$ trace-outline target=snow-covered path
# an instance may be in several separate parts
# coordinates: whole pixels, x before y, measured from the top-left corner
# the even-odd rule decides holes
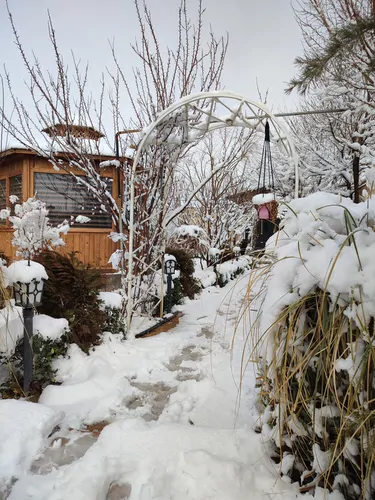
[[[244,318],[236,325],[247,283],[247,274],[236,284],[231,283],[222,289],[212,287],[204,290],[201,297],[182,306],[184,315],[175,329],[154,337],[123,342],[118,338],[108,335],[103,343],[89,357],[72,347],[69,352],[70,358],[60,363],[61,385],[47,387],[41,398],[46,415],[34,447],[26,446],[27,432],[17,441],[17,418],[13,424],[13,436],[0,453],[0,468],[6,457],[8,447],[16,446],[19,454],[15,453],[13,471],[19,478],[8,491],[10,500],[119,500],[127,498],[131,500],[259,500],[300,498],[297,487],[281,481],[267,453],[267,445],[253,429],[257,416],[255,405],[255,372],[252,366],[247,368],[245,375],[241,378],[241,362],[246,331]],[[83,424],[95,424],[93,434],[81,432]],[[33,434],[33,425],[29,421],[29,435]],[[12,474],[12,467],[8,468],[8,480]],[[6,432],[12,435],[12,427]]]

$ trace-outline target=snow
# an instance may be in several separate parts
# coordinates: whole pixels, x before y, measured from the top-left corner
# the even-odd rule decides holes
[[[212,267],[202,270],[196,270],[194,273],[194,278],[198,279],[202,287],[205,288],[216,284],[217,278],[217,274],[214,272]]]
[[[203,232],[202,228],[198,226],[194,225],[182,225],[177,228],[176,227],[175,233],[179,235],[180,236],[189,236],[196,237],[200,236]]]
[[[99,168],[104,168],[108,167],[113,166],[117,168],[120,168],[121,166],[121,164],[119,160],[113,159],[115,160],[109,160],[103,161],[99,163]]]
[[[39,314],[34,317],[33,324],[33,328],[34,334],[39,334],[45,339],[58,340],[65,332],[69,330],[69,325],[68,321],[64,318],[54,318],[43,314]]]
[[[6,307],[0,310],[0,353],[7,357],[11,356],[14,352],[17,341],[22,337],[24,332],[22,308],[14,305],[13,299]],[[33,321],[33,330],[34,334],[39,334],[45,339],[58,340],[69,328],[67,319],[61,318],[54,318],[43,314],[35,315]]]
[[[370,317],[375,315],[375,285],[371,277],[375,274],[375,262],[373,256],[375,249],[375,233],[369,229],[375,219],[375,199],[370,199],[363,203],[355,204],[349,199],[328,193],[318,192],[302,199],[293,200],[287,209],[280,233],[274,235],[267,243],[267,252],[275,257],[276,261],[267,280],[267,291],[262,306],[263,312],[260,326],[261,332],[270,331],[267,358],[270,360],[274,327],[277,316],[284,307],[305,296],[316,287],[327,291],[332,302],[339,300],[338,304],[344,306],[346,316],[354,320],[360,328],[369,321]],[[355,239],[356,244],[350,244],[350,237]]]
[[[40,281],[43,279],[47,280],[48,276],[43,265],[39,263],[32,261],[24,260],[20,260],[14,262],[7,268],[6,273],[8,279],[11,284],[18,282],[25,283],[29,283],[33,280]]]
[[[17,247],[16,255],[21,255],[28,259],[45,247],[49,248],[52,246],[61,246],[65,245],[65,241],[61,238],[61,234],[66,234],[69,230],[71,226],[65,221],[54,228],[49,222],[48,211],[45,203],[35,198],[30,198],[21,204],[16,204],[14,207],[15,214],[9,217],[13,230],[12,245]]]
[[[75,222],[80,223],[85,223],[90,222],[91,219],[88,217],[82,215],[78,215],[75,219]]]
[[[275,195],[272,193],[268,193],[264,194],[259,194],[255,195],[252,199],[252,203],[255,205],[260,205],[264,204],[269,203],[275,200]]]
[[[369,187],[373,187],[375,184],[375,166],[372,166],[372,167],[366,170],[365,173],[366,180],[369,186]]]
[[[53,429],[60,421],[62,415],[55,412],[55,411],[40,404],[30,403],[25,401],[9,400],[0,400],[0,483],[0,488],[3,488],[10,483],[12,479],[21,478],[26,476],[33,461],[39,452],[41,452],[45,445],[45,440]]]
[[[219,259],[222,252],[220,249],[213,247],[211,247],[208,252],[208,256],[214,260]]]
[[[100,292],[99,295],[99,299],[104,302],[104,307],[106,308],[117,309],[121,309],[122,307],[122,301],[123,299],[121,294],[120,293],[112,292]]]
[[[121,267],[121,263],[123,259],[123,253],[120,249],[116,249],[115,252],[113,252],[108,261],[109,264],[111,264],[112,268],[117,271],[119,271]],[[128,255],[126,251],[125,254],[125,259],[126,259]]]
[[[31,407],[29,420],[25,425],[17,420],[12,427],[13,438],[24,447],[35,446],[16,456],[26,456],[22,474],[13,465],[7,476],[18,474],[19,479],[11,488],[8,500],[62,500],[66,498],[77,500],[105,500],[111,484],[128,484],[131,491],[129,499],[156,500],[232,500],[307,499],[298,492],[298,484],[289,484],[278,476],[278,469],[269,457],[268,443],[252,430],[258,420],[255,365],[244,366],[243,361],[249,357],[247,313],[243,309],[249,278],[249,271],[223,288],[207,287],[196,300],[187,300],[180,308],[183,314],[174,329],[150,338],[124,340],[120,335],[104,334],[102,343],[91,350],[88,356],[72,343],[66,357],[55,360],[56,378],[61,385],[47,385],[40,398],[41,415],[36,420]],[[81,448],[81,454],[66,462],[51,458],[61,455],[62,460],[77,438],[82,438],[84,426],[98,422],[107,423],[99,437],[92,437],[89,445]],[[6,442],[5,451],[15,441],[4,441],[3,432],[10,432],[0,426],[0,443]],[[52,426],[59,419],[60,430],[47,438]],[[327,492],[326,499],[333,500],[339,496]],[[8,414],[9,426],[13,425]]]
[[[175,256],[174,256],[170,254],[164,254],[164,262],[165,262],[169,260],[171,260],[176,261],[176,260]]]
[[[22,308],[14,305],[13,299],[6,307],[0,310],[0,354],[3,354],[7,357],[11,356],[14,352],[16,344],[19,338],[21,338],[23,334]]]
[[[313,469],[319,474],[321,474],[325,472],[329,466],[331,458],[329,453],[327,452],[322,451],[319,445],[320,444],[314,443],[313,446]]]
[[[250,266],[252,259],[248,256],[241,256],[236,259],[230,260],[216,266],[217,272],[221,277],[224,282],[228,281],[234,278],[237,272],[246,268]]]
[[[195,225],[182,225],[175,228],[173,232],[170,236],[167,244],[173,248],[177,247],[178,248],[190,249],[190,247],[199,249],[201,252],[207,250],[209,246],[208,237],[204,230],[200,227]]]
[[[62,360],[57,360],[55,364],[59,369],[57,381],[61,381],[62,385],[51,385],[46,387],[41,396],[39,402],[58,411],[63,411],[66,415],[66,420],[71,428],[78,428],[83,422],[90,424],[105,420],[110,421],[113,412],[120,411],[124,398],[130,398],[138,392],[130,384],[129,380],[119,373],[118,365],[111,366],[111,356],[106,356],[106,352],[99,348],[95,352],[99,351],[98,355],[93,355],[89,357],[81,351],[73,344],[68,351],[68,359],[66,363]],[[104,350],[108,350],[108,344]]]

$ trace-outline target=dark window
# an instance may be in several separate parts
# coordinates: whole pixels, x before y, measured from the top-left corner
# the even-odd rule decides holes
[[[54,225],[70,219],[71,216],[76,217],[80,215],[88,217],[92,220],[83,224],[75,224],[75,227],[98,228],[112,228],[112,219],[110,214],[101,208],[101,203],[88,192],[86,187],[78,183],[71,175],[64,174],[34,173],[34,191],[37,198],[45,202],[46,206],[49,211],[49,219]],[[107,185],[107,189],[112,192],[113,178],[103,178]]]
[[[6,201],[6,179],[2,179],[1,181],[0,179],[0,210],[5,209],[7,204]],[[0,218],[0,225],[4,225],[6,224],[6,220]]]
[[[23,203],[22,202],[22,175],[18,175],[9,178],[9,190],[10,196],[17,196],[17,201],[14,203],[9,202],[9,204],[11,211],[11,215],[14,215],[14,209],[15,203]]]

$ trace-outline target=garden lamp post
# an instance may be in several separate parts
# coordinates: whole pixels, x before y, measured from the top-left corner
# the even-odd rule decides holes
[[[23,307],[24,337],[24,347],[23,360],[24,368],[23,389],[26,394],[29,390],[30,384],[33,378],[33,352],[32,347],[33,325],[34,308],[41,304],[44,284],[44,278],[34,278],[29,282],[24,282],[18,281],[13,283],[15,305]]]
[[[172,276],[174,275],[176,268],[176,260],[171,258],[167,257],[164,264],[164,269],[167,279],[167,295],[168,299],[167,312],[169,313],[171,312],[172,304]]]

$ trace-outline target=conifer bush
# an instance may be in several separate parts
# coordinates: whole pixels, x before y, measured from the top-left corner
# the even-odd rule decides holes
[[[179,279],[181,288],[177,284],[175,301],[181,301],[183,295],[193,300],[195,296],[200,293],[201,289],[198,280],[195,279],[193,275],[194,271],[194,263],[191,255],[187,252],[181,249],[177,249],[167,248],[165,253],[172,255],[176,258],[178,268],[180,271],[180,275]]]
[[[100,335],[104,328],[106,320],[106,314],[102,309],[98,294],[102,285],[102,276],[100,270],[84,264],[79,260],[75,252],[65,255],[52,251],[44,251],[34,259],[44,266],[48,275],[48,279],[45,284],[44,296],[42,305],[38,308],[39,312],[58,318],[66,318],[69,323],[69,342],[73,342],[86,351],[93,345],[97,345],[100,341]]]

